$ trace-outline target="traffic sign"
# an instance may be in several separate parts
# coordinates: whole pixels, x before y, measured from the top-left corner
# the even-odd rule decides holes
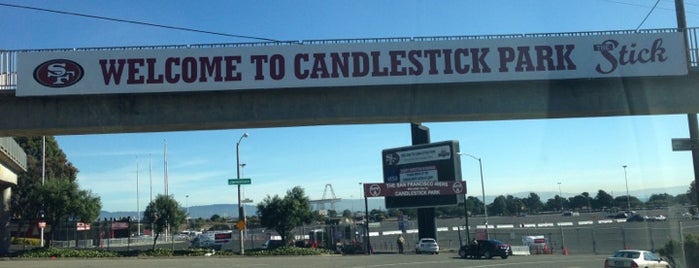
[[[243,178],[239,179],[228,179],[228,185],[238,185],[251,184],[251,178]]]
[[[672,150],[675,151],[686,151],[695,149],[699,149],[699,140],[694,140],[687,138],[673,138],[672,141]]]
[[[239,220],[236,225],[237,229],[242,230],[246,228],[245,220]]]

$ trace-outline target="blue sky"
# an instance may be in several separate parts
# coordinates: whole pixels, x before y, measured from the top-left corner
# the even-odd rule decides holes
[[[301,185],[313,199],[321,198],[325,185],[331,183],[338,198],[359,198],[361,182],[381,182],[381,149],[410,145],[410,124],[355,125],[149,133],[56,136],[71,163],[79,168],[78,183],[102,197],[103,209],[110,211],[136,210],[136,179],[138,170],[141,210],[145,207],[149,192],[149,159],[152,165],[153,193],[163,192],[163,149],[167,141],[169,190],[183,205],[201,205],[219,203],[236,203],[236,187],[226,185],[227,178],[235,178],[235,144],[245,132],[251,134],[240,145],[241,163],[245,163],[243,177],[252,178],[253,184],[245,187],[245,196],[259,202],[267,195],[282,194],[294,186]],[[285,40],[471,35],[635,29],[656,2],[652,0],[597,0],[563,1],[556,0],[490,1],[103,1],[18,1],[0,0],[0,2],[231,34]],[[563,195],[603,189],[621,196],[625,191],[623,164],[627,166],[629,191],[689,185],[692,179],[691,153],[671,151],[670,139],[688,137],[686,115],[649,116],[504,121],[454,122],[423,122],[430,128],[432,141],[459,140],[462,151],[482,158],[487,195],[527,192],[558,192],[560,182]],[[28,49],[249,42],[254,40],[166,29],[0,6],[0,49]],[[640,28],[671,28],[676,26],[673,0],[663,0]],[[461,163],[470,194],[480,197],[480,184],[477,161],[464,157]],[[686,0],[688,26],[699,26],[699,1]]]

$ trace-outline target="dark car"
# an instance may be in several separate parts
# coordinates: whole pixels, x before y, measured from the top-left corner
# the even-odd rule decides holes
[[[642,222],[646,220],[647,219],[642,216],[637,214],[630,217],[625,221],[629,222]]]
[[[475,243],[468,244],[461,247],[459,251],[459,256],[462,258],[473,258],[478,259],[482,257],[488,259],[489,259],[495,256],[499,256],[503,259],[505,259],[512,255],[512,250],[510,245],[502,242],[498,240],[476,240]]]
[[[281,240],[268,240],[263,243],[262,248],[263,249],[269,250],[281,247],[284,245]]]

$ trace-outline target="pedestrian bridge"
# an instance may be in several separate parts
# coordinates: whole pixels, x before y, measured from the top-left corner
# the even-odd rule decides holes
[[[54,52],[65,53],[82,52],[89,54],[118,52],[123,54],[153,51],[208,49],[265,49],[275,51],[333,46],[350,49],[357,47],[394,45],[418,47],[430,42],[448,42],[515,43],[512,47],[505,49],[492,48],[490,55],[500,54],[499,66],[490,66],[494,73],[508,70],[506,63],[534,61],[536,69],[545,68],[575,68],[569,58],[570,49],[566,46],[530,46],[538,58],[529,60],[516,45],[518,41],[540,38],[585,38],[599,36],[632,36],[640,34],[656,34],[677,33],[677,29],[667,29],[481,36],[462,36],[301,41],[285,42],[62,49],[23,51],[0,51],[0,132],[0,136],[81,134],[253,128],[320,125],[496,120],[609,116],[699,113],[699,47],[696,27],[685,30],[688,48],[685,52],[688,74],[662,76],[663,68],[657,68],[658,75],[599,77],[586,77],[555,79],[539,76],[526,80],[504,79],[492,75],[483,81],[409,82],[419,80],[411,73],[445,72],[486,72],[485,49],[481,48],[448,50],[454,61],[469,61],[460,65],[445,59],[445,66],[433,64],[436,52],[427,50],[390,52],[390,62],[385,68],[377,67],[378,57],[371,52],[354,54],[326,53],[320,61],[313,52],[301,53],[287,60],[298,67],[304,64],[311,67],[289,71],[286,75],[308,80],[344,75],[404,76],[392,84],[364,84],[266,87],[254,85],[250,88],[209,91],[167,92],[168,83],[187,83],[196,85],[195,80],[241,80],[235,64],[252,64],[234,56],[205,58],[208,68],[219,68],[200,78],[187,72],[186,66],[198,66],[197,57],[156,60],[149,58],[103,60],[102,65],[106,84],[129,84],[131,90],[158,84],[158,92],[140,93],[49,95],[43,96],[18,96],[24,81],[39,80],[30,74],[18,74],[19,54]],[[277,80],[284,75],[283,68],[274,65],[276,53],[252,58],[257,65],[255,80]],[[632,45],[626,56],[639,61],[651,60],[638,56],[644,53],[648,55],[650,50],[636,49]],[[373,71],[355,66],[355,71],[343,64],[343,60],[374,64]],[[161,75],[152,70],[156,64],[164,64],[165,71]],[[168,66],[180,66],[181,73],[172,73]],[[598,44],[594,49],[601,51],[612,45]],[[510,65],[509,72],[522,68],[522,64]],[[656,42],[651,53],[665,48]],[[98,90],[105,85],[96,84],[90,89]],[[413,64],[402,70],[398,64]],[[271,70],[262,70],[267,63]]]

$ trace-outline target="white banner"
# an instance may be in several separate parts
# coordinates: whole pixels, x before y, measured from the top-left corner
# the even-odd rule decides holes
[[[684,42],[681,33],[645,33],[633,34],[487,39],[464,40],[323,44],[162,49],[126,49],[78,51],[45,51],[23,52],[18,55],[18,79],[17,96],[167,92],[286,88],[424,84],[527,80],[541,80],[648,76],[687,75],[687,67]]]

